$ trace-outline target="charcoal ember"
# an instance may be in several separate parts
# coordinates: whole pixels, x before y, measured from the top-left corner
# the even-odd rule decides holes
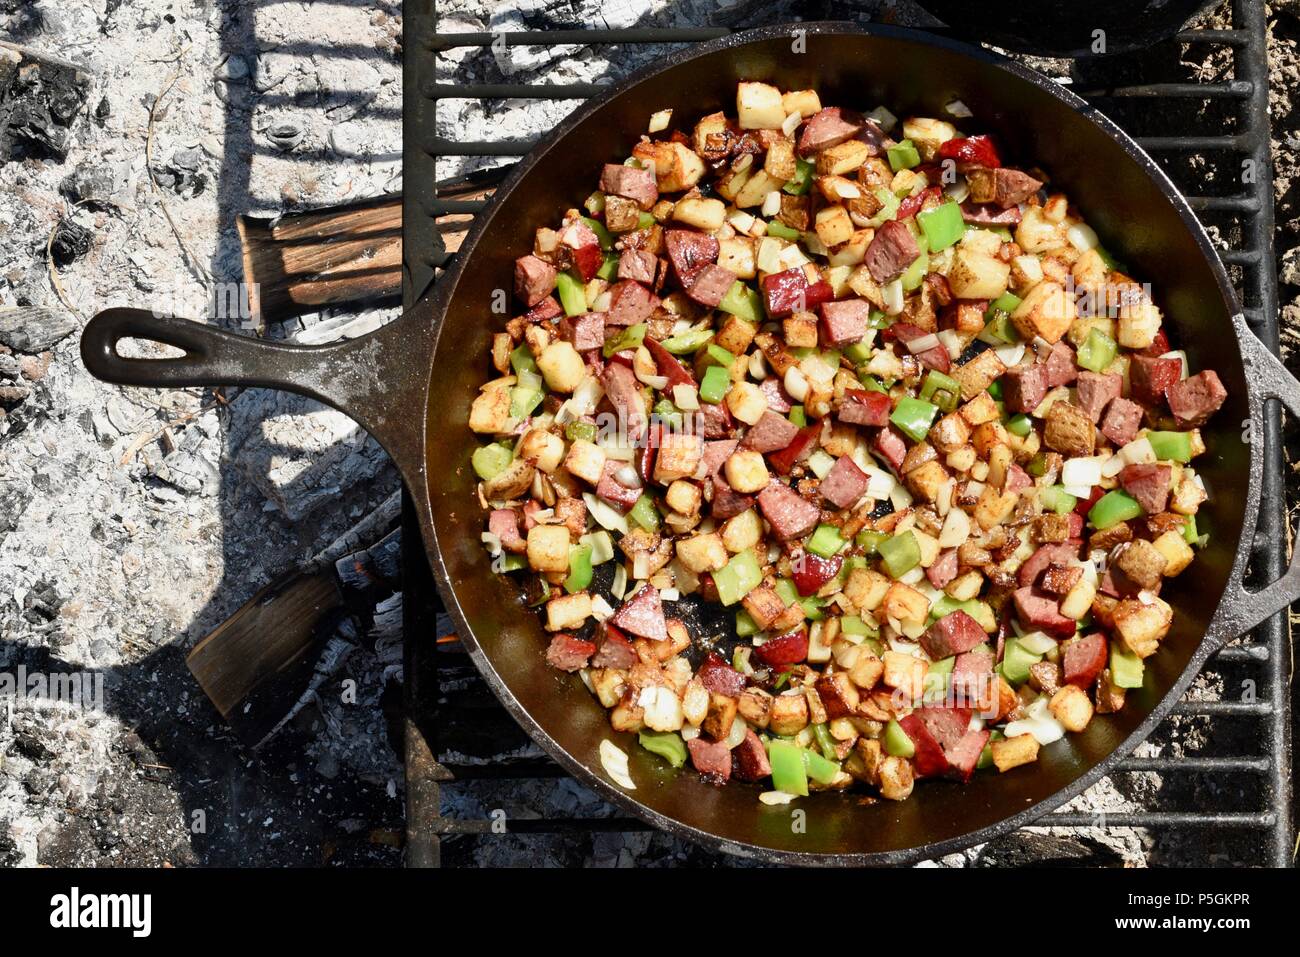
[[[50,252],[56,266],[63,267],[68,265],[85,255],[90,250],[93,239],[93,231],[70,217],[65,217],[57,224],[51,241]]]
[[[282,121],[272,124],[265,132],[266,137],[279,149],[284,152],[290,152],[299,146],[305,138],[305,130],[294,122]]]
[[[62,159],[66,157],[77,119],[82,111],[92,85],[92,76],[74,63],[24,47],[6,45],[0,48],[0,161],[29,157]]]
[[[19,307],[8,309],[0,309],[0,343],[19,353],[38,354],[49,349],[79,328],[77,320],[67,311],[32,307]]]
[[[160,187],[168,189],[185,198],[193,198],[200,195],[206,190],[209,181],[208,176],[202,169],[202,155],[198,149],[191,148],[178,151],[164,164],[153,168],[153,177]]]
[[[0,384],[0,406],[12,406],[26,401],[31,393],[31,387],[20,383]]]
[[[60,182],[60,192],[71,201],[92,209],[99,209],[130,206],[128,191],[132,178],[132,165],[128,162],[116,163],[88,162],[77,167]]]
[[[1125,865],[1123,859],[1113,849],[1086,839],[1080,840],[1016,830],[1005,837],[991,842],[981,850],[975,862],[976,867],[1117,867]]]

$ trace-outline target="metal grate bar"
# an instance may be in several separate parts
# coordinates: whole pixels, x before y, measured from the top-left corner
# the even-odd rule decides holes
[[[1241,152],[1248,151],[1251,144],[1248,136],[1240,135],[1158,136],[1134,137],[1135,141],[1143,148],[1149,152],[1176,151],[1206,151],[1219,150]]]
[[[731,31],[724,28],[633,28],[629,29],[595,29],[549,30],[542,32],[454,33],[434,36],[428,48],[436,52],[467,47],[480,47],[492,45],[518,46],[654,44],[690,43],[706,41],[729,35]]]
[[[1188,196],[1187,200],[1192,209],[1199,212],[1244,212],[1255,213],[1259,211],[1261,201],[1256,197],[1247,195],[1245,196],[1227,196],[1223,197],[1205,196]]]
[[[607,88],[601,84],[585,83],[568,84],[488,84],[461,86],[437,84],[426,89],[425,95],[432,99],[517,99],[582,100],[599,95]]]
[[[1119,764],[1119,770],[1131,772],[1188,773],[1238,772],[1242,771],[1259,774],[1267,773],[1272,765],[1268,758],[1230,757],[1157,757],[1155,758],[1130,758]]]
[[[1142,84],[1108,88],[1096,88],[1084,91],[1076,90],[1077,94],[1087,99],[1114,98],[1187,98],[1200,99],[1231,98],[1235,99],[1248,97],[1252,91],[1252,84],[1242,81],[1235,80],[1227,83],[1166,83]]]
[[[1266,716],[1273,713],[1272,703],[1266,702],[1253,702],[1210,700],[1180,701],[1174,708],[1174,714],[1189,715],[1222,716]]]
[[[1255,828],[1272,828],[1277,822],[1277,815],[1271,812],[1194,812],[1155,811],[1094,814],[1071,812],[1061,812],[1045,815],[1036,826],[1059,827],[1095,827],[1103,820],[1106,827],[1141,827],[1148,828],[1171,827],[1205,828],[1210,827]]]

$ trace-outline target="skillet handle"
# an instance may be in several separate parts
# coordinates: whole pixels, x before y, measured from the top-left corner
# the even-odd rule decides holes
[[[1285,571],[1276,581],[1254,592],[1246,590],[1241,581],[1245,571],[1247,550],[1242,550],[1237,559],[1227,592],[1209,629],[1210,635],[1221,643],[1241,635],[1300,598],[1300,548],[1295,548]],[[1240,314],[1233,317],[1242,351],[1245,376],[1250,385],[1250,436],[1252,441],[1262,441],[1265,427],[1265,402],[1275,398],[1294,415],[1300,416],[1300,383],[1249,329]],[[1257,515],[1260,492],[1260,476],[1250,476],[1248,515]],[[1243,534],[1253,542],[1256,531],[1248,528]]]
[[[315,346],[303,346],[239,335],[184,318],[158,316],[145,309],[117,308],[100,312],[85,326],[80,343],[83,362],[93,376],[109,383],[141,387],[246,386],[286,390],[313,398],[349,415],[376,438],[390,455],[415,496],[425,492],[424,434],[427,384],[432,353],[434,323],[427,309],[413,309],[371,334],[356,339]],[[146,340],[181,349],[184,356],[167,358],[128,358],[118,351],[124,339]]]

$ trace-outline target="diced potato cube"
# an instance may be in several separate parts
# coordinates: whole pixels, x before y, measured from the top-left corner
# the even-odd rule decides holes
[[[762,82],[739,82],[737,90],[737,108],[738,124],[741,129],[781,129],[787,113],[783,105],[782,93],[775,87]]]
[[[818,343],[818,324],[816,318],[807,313],[799,313],[783,321],[783,334],[787,345],[791,348],[815,348]]]
[[[1053,695],[1049,704],[1049,710],[1067,731],[1076,732],[1084,730],[1092,718],[1094,711],[1093,705],[1086,692],[1077,686],[1072,684],[1064,686]]]
[[[791,735],[796,734],[809,724],[809,709],[807,699],[799,693],[777,695],[772,699],[768,717],[768,729],[778,735]]]
[[[722,201],[714,198],[687,197],[675,203],[672,219],[685,223],[705,232],[713,232],[721,228],[725,221],[726,206]]]
[[[1132,349],[1144,349],[1151,345],[1160,329],[1162,322],[1161,310],[1152,302],[1144,298],[1138,302],[1123,305],[1119,312],[1117,326],[1118,342],[1122,347]]]
[[[735,161],[732,168],[723,173],[714,185],[714,193],[732,202],[748,182],[752,174],[752,156],[746,154]]]
[[[1096,595],[1096,587],[1086,579],[1081,578],[1070,590],[1062,601],[1060,607],[1061,615],[1076,621],[1082,619],[1090,610]]]
[[[492,386],[481,391],[472,404],[469,416],[469,426],[472,431],[482,434],[496,434],[504,431],[510,418],[511,397],[509,388],[502,386]]]
[[[996,258],[965,247],[959,247],[955,253],[948,274],[949,285],[955,297],[965,299],[994,299],[1006,292],[1010,274],[1010,265]]]
[[[696,727],[701,724],[707,715],[711,695],[698,678],[692,678],[688,683],[682,697],[682,709],[684,722]]]
[[[968,472],[976,462],[977,454],[973,446],[965,445],[946,455],[945,461],[949,468],[958,473]]]
[[[626,681],[624,673],[618,670],[603,668],[594,668],[587,671],[587,676],[591,683],[593,692],[604,707],[612,708],[620,701],[626,689]]]
[[[759,688],[747,688],[741,695],[738,702],[738,711],[741,717],[750,724],[759,729],[768,728],[773,701],[773,696],[768,692]]]
[[[1011,265],[1010,281],[1012,288],[1023,297],[1024,293],[1043,280],[1044,274],[1039,256],[1031,254],[1026,254],[1013,258]]]
[[[1172,609],[1170,605],[1158,597],[1151,596],[1148,604],[1137,598],[1125,599],[1119,602],[1112,613],[1115,630],[1126,647],[1141,658],[1146,658],[1155,653],[1161,640],[1165,637],[1172,623]]]
[[[1063,223],[1053,223],[1047,220],[1039,207],[1029,206],[1025,210],[1020,223],[1014,233],[1016,243],[1024,253],[1040,253],[1064,248],[1068,243],[1066,232],[1068,227]]]
[[[891,585],[891,580],[883,574],[873,569],[863,568],[853,568],[843,589],[846,598],[861,611],[873,611],[880,606]]]
[[[1113,565],[1141,588],[1153,589],[1158,587],[1167,567],[1168,563],[1163,553],[1150,542],[1136,538],[1130,542],[1120,545],[1112,557]]]
[[[1019,492],[1001,492],[991,485],[986,485],[973,511],[973,517],[978,525],[986,531],[1005,521],[1014,510],[1019,498]]]
[[[727,393],[725,399],[729,410],[735,418],[748,425],[755,425],[767,409],[767,400],[765,395],[756,384],[746,381],[736,383]]]
[[[871,154],[871,147],[865,141],[851,139],[846,142],[829,147],[819,152],[816,158],[816,172],[825,175],[847,175],[858,169]]]
[[[878,774],[881,797],[889,800],[902,801],[910,797],[914,786],[914,776],[912,764],[905,759],[894,755],[888,755],[879,763]]]
[[[689,570],[697,574],[719,570],[727,563],[729,556],[720,535],[713,532],[676,540],[676,552],[678,560]]]
[[[938,460],[931,460],[908,473],[905,477],[905,484],[914,496],[926,502],[934,502],[937,498],[940,490],[948,480],[948,472]]]
[[[716,740],[724,740],[730,732],[737,715],[737,698],[715,692],[710,694],[710,699],[706,716],[701,725],[701,730],[708,736]]]
[[[786,181],[794,177],[797,171],[794,145],[791,140],[783,138],[773,140],[768,148],[765,158],[764,170],[778,180]]]
[[[729,553],[738,554],[757,545],[762,536],[762,522],[757,510],[749,509],[725,521],[722,530],[723,542]]]
[[[633,689],[629,688],[620,701],[610,712],[610,719],[611,727],[617,731],[634,733],[640,731],[644,726],[644,710],[638,703],[637,697],[632,693]]]
[[[972,443],[979,458],[988,459],[996,448],[1004,447],[1009,444],[1009,435],[1003,425],[997,421],[991,421],[978,426],[972,434]]]
[[[606,458],[604,450],[589,441],[578,439],[572,443],[564,461],[564,467],[573,475],[593,485],[598,484],[603,474]]]
[[[715,343],[735,355],[743,355],[749,348],[755,337],[757,330],[754,324],[737,316],[730,316],[715,335]]]
[[[762,453],[749,449],[737,449],[725,462],[724,469],[728,484],[737,492],[752,493],[760,491],[766,487],[769,481],[769,474]]]
[[[985,391],[981,390],[958,410],[958,414],[972,428],[994,421],[1000,417],[994,398]]]
[[[858,655],[848,672],[850,680],[861,689],[868,691],[874,688],[882,678],[884,670],[884,665],[882,660],[874,654],[865,651]]]
[[[1194,555],[1192,548],[1185,540],[1182,534],[1177,531],[1171,530],[1164,533],[1154,540],[1153,545],[1164,557],[1166,561],[1163,575],[1167,577],[1176,576],[1192,562]]]
[[[586,368],[581,356],[570,342],[558,340],[548,345],[537,359],[537,365],[548,387],[553,391],[570,394],[582,381],[586,374]]]
[[[719,240],[719,252],[717,264],[736,275],[740,279],[753,279],[756,274],[755,240],[743,235]]]
[[[820,111],[822,107],[817,91],[809,89],[797,91],[788,91],[782,94],[781,99],[782,110],[786,116],[797,113],[804,118],[810,117]]]
[[[519,457],[546,473],[554,472],[565,456],[565,448],[563,440],[553,433],[539,429],[530,429],[524,436],[519,449]]]
[[[1174,487],[1170,501],[1170,510],[1176,513],[1186,515],[1192,515],[1196,513],[1200,504],[1206,500],[1206,493],[1194,479],[1191,470],[1184,470],[1182,477]]]
[[[929,610],[929,603],[923,594],[910,586],[901,582],[893,582],[886,593],[880,609],[885,615],[904,623],[917,623],[924,622]]]
[[[955,367],[949,374],[962,385],[962,398],[968,402],[987,390],[990,384],[1006,371],[1006,367],[995,351],[989,348],[962,365]],[[977,425],[971,419],[963,409],[963,415],[971,425]]]
[[[784,184],[784,180],[778,179],[765,170],[756,170],[749,178],[733,199],[734,204],[739,208],[747,208],[761,205],[768,193],[780,189]]]
[[[703,456],[703,437],[698,434],[675,432],[665,432],[661,437],[659,450],[656,456],[653,475],[656,481],[666,484],[678,479],[690,478],[699,466]]]
[[[697,184],[705,171],[704,162],[696,153],[686,146],[675,141],[641,142],[634,147],[633,154],[636,158],[654,164],[658,188],[662,192],[675,192],[689,189]]]
[[[1061,285],[1053,281],[1044,280],[1033,287],[1026,295],[1019,306],[1011,314],[1011,322],[1026,340],[1031,340],[1036,336],[1040,336],[1049,343],[1055,343],[1063,337],[1077,316],[1075,298],[1067,293]]]
[[[1001,773],[1021,765],[1037,761],[1040,746],[1036,740],[1029,732],[1012,737],[990,742],[990,748],[993,762]]]
[[[854,233],[856,228],[843,206],[827,206],[817,212],[815,219],[815,231],[819,239],[828,247],[836,246],[849,240]]]
[[[547,619],[546,630],[557,631],[578,629],[592,613],[592,597],[584,591],[569,595],[561,595],[548,601],[546,605]],[[567,551],[567,532],[566,534],[566,553]]]
[[[896,689],[906,695],[909,700],[916,700],[923,692],[925,675],[928,670],[928,663],[923,659],[903,652],[889,651],[884,653],[882,660],[882,680],[885,685]]]
[[[935,159],[940,145],[956,136],[956,129],[953,124],[939,119],[926,117],[912,117],[903,121],[903,137],[912,141],[923,161],[929,162]]]
[[[669,508],[682,515],[693,515],[697,513],[701,505],[702,495],[700,487],[692,482],[681,480],[675,480],[670,484],[665,497]]]
[[[978,595],[983,583],[983,576],[979,571],[972,569],[952,580],[944,589],[946,594],[957,601],[966,601],[974,598]]]
[[[945,455],[958,449],[969,441],[971,433],[970,426],[959,412],[954,412],[941,417],[935,424],[927,435],[927,439],[938,452]]]
[[[570,539],[567,527],[563,525],[542,525],[538,524],[527,532],[527,556],[530,568],[541,573],[552,572],[560,573],[569,571],[569,555]]]

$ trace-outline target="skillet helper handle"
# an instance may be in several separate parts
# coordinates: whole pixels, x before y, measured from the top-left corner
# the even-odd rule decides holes
[[[1300,598],[1300,548],[1295,548],[1284,573],[1274,582],[1256,591],[1247,591],[1240,580],[1246,562],[1241,562],[1213,622],[1212,631],[1222,642],[1241,635]],[[1300,383],[1248,328],[1241,316],[1237,315],[1234,320],[1242,350],[1245,374],[1252,387],[1250,407],[1250,441],[1264,441],[1266,400],[1277,399],[1292,415],[1300,416]],[[1260,493],[1257,476],[1250,479],[1255,486],[1252,496],[1257,504]],[[1253,539],[1256,533],[1253,528],[1244,532]],[[1258,514],[1253,507],[1248,514]]]
[[[270,388],[294,392],[320,401],[350,416],[375,437],[395,462],[414,495],[425,490],[424,436],[425,398],[432,347],[433,325],[424,311],[412,310],[368,336],[311,347],[241,335],[183,318],[159,316],[145,309],[117,308],[100,312],[87,323],[81,338],[81,356],[88,371],[101,380],[120,385],[158,388],[236,386]],[[145,340],[181,349],[184,356],[144,358],[122,356],[118,347],[126,339]]]

